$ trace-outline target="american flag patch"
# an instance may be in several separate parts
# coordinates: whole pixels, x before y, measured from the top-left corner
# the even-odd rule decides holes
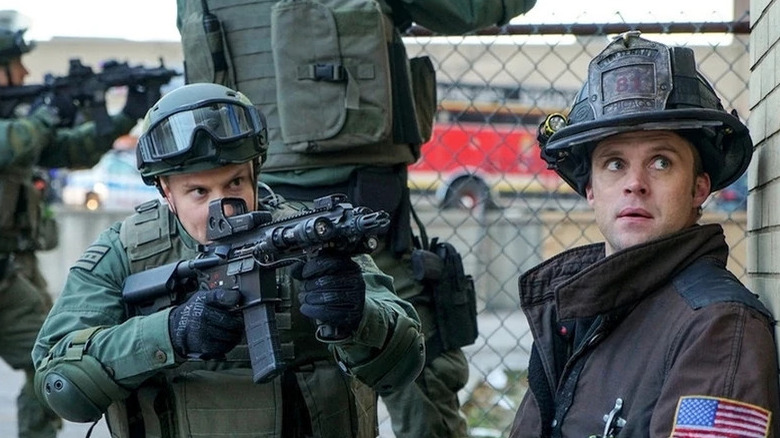
[[[670,436],[674,438],[698,438],[725,437],[732,438],[767,437],[771,417],[771,413],[767,410],[757,406],[728,399],[700,396],[687,396],[680,398],[675,417],[674,428]]]

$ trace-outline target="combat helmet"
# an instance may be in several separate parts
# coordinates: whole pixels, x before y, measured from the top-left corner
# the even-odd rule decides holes
[[[29,26],[29,19],[25,16],[13,10],[2,10],[0,13],[0,65],[5,65],[13,59],[31,51],[35,47],[35,43],[25,39],[24,34]]]
[[[266,123],[264,117],[243,94],[221,85],[209,83],[196,83],[182,86],[164,95],[147,113],[144,119],[136,151],[138,168],[146,185],[155,185],[158,176],[204,171],[230,164],[237,164],[255,160],[255,171],[259,172],[261,156],[267,151]]]
[[[585,189],[590,180],[591,155],[597,143],[605,138],[619,133],[644,130],[668,130],[676,132],[695,146],[701,157],[704,170],[710,175],[712,192],[724,188],[740,177],[748,167],[752,154],[752,142],[747,127],[740,120],[735,112],[730,113],[725,110],[713,88],[696,68],[693,51],[686,47],[671,47],[642,38],[637,30],[620,35],[589,63],[587,81],[575,98],[567,117],[560,114],[550,114],[540,127],[538,136],[542,158],[580,195],[585,196]]]

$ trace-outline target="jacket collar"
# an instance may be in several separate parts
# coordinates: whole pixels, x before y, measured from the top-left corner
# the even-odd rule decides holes
[[[675,275],[694,261],[704,256],[713,257],[725,266],[728,255],[728,249],[721,225],[714,224],[701,226],[697,225],[668,236],[623,250],[606,257],[603,243],[584,246],[561,253],[522,275],[519,282],[521,305],[523,309],[554,300],[560,320],[590,317],[610,312],[631,305],[670,281]]]

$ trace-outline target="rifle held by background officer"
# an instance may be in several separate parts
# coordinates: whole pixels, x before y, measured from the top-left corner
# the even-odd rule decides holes
[[[212,243],[201,248],[201,256],[195,259],[176,262],[127,276],[122,293],[123,299],[133,312],[147,315],[184,301],[187,294],[199,289],[237,289],[243,297],[240,306],[243,314],[248,348],[255,382],[260,383],[270,380],[284,367],[278,335],[278,325],[284,325],[275,312],[275,304],[280,301],[276,287],[275,270],[325,250],[342,252],[352,255],[371,253],[378,246],[378,234],[386,233],[390,216],[384,211],[373,211],[365,207],[354,207],[348,203],[345,195],[332,195],[314,200],[313,208],[285,218],[272,220],[270,211],[247,211],[245,203],[238,198],[223,198],[210,202],[207,237]],[[344,338],[338,327],[320,324],[317,330],[319,338],[331,340]]]
[[[173,77],[182,76],[179,72],[165,67],[161,58],[159,67],[130,66],[127,62],[112,60],[103,62],[101,72],[94,72],[92,68],[83,64],[79,58],[70,59],[69,70],[67,76],[56,76],[50,73],[45,75],[43,83],[0,88],[0,118],[9,118],[20,104],[31,104],[53,98],[70,99],[79,108],[94,107],[104,107],[104,93],[108,88],[121,86],[134,87],[142,87],[148,90],[147,97],[149,108],[161,97],[160,89],[162,85],[168,84]]]

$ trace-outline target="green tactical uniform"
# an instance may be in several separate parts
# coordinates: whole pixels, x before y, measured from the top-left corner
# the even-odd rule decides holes
[[[33,186],[33,166],[78,168],[89,167],[97,163],[104,152],[111,148],[113,138],[97,138],[94,133],[94,123],[89,123],[74,129],[54,129],[45,122],[47,107],[32,116],[13,120],[0,120],[0,204],[4,206],[0,214],[0,262],[2,266],[0,285],[0,355],[13,369],[25,369],[27,380],[17,401],[19,437],[55,437],[59,421],[44,409],[33,395],[32,382],[33,371],[30,354],[36,336],[52,304],[52,300],[43,276],[40,271],[35,251],[52,249],[57,243],[56,224],[44,205],[41,192]],[[135,122],[124,116],[119,116],[114,120],[117,134],[130,131]]]
[[[126,277],[134,272],[197,255],[196,244],[165,205],[155,201],[140,205],[137,214],[103,232],[70,271],[65,287],[42,329],[33,353],[39,375],[57,363],[56,359],[74,354],[73,342],[92,327],[105,327],[89,335],[88,347],[81,345],[84,355],[96,359],[105,371],[103,377],[95,377],[95,371],[86,360],[72,362],[97,382],[100,390],[86,395],[98,399],[105,393],[114,401],[106,414],[113,437],[245,436],[250,437],[374,437],[377,433],[375,392],[358,380],[369,381],[411,358],[388,355],[380,349],[394,337],[405,338],[416,337],[420,324],[414,309],[392,293],[392,279],[380,272],[369,256],[357,256],[366,285],[365,311],[358,330],[350,340],[329,346],[315,339],[316,326],[310,319],[299,313],[295,285],[285,271],[277,271],[277,285],[282,301],[278,307],[289,311],[291,323],[288,328],[280,328],[280,340],[289,365],[284,373],[267,384],[253,384],[246,344],[241,344],[232,350],[224,361],[188,361],[174,367],[175,354],[170,340],[167,308],[147,316],[131,317],[121,297],[121,289]],[[271,210],[275,217],[288,216],[298,211],[283,205]],[[296,425],[301,430],[282,429],[282,422]]]
[[[428,357],[426,364],[415,383],[391,394],[381,395],[391,417],[393,429],[397,437],[468,437],[466,423],[460,412],[460,405],[457,393],[468,381],[468,362],[460,348],[443,352],[437,357]],[[392,241],[385,241],[372,256],[378,267],[385,273],[393,277],[396,294],[413,304],[421,320],[426,339],[434,339],[438,332],[430,296],[423,295],[423,285],[413,278],[411,260],[411,241],[407,250],[400,253],[392,248]],[[317,187],[349,193],[346,182],[340,188],[330,184],[312,184],[311,178],[324,174],[328,181],[339,181],[338,172],[345,169],[336,168],[327,170],[309,170],[282,177],[276,185],[278,174],[261,174],[261,178],[272,187],[289,187],[281,181],[295,181],[306,187]],[[382,201],[387,201],[386,194],[392,190],[392,183],[399,187],[405,180],[394,173],[385,172],[385,184],[379,184],[375,186],[378,191],[355,204],[391,211]],[[302,189],[301,193],[316,193],[310,190]],[[305,201],[301,195],[299,201]]]
[[[106,136],[96,137],[94,123],[87,123],[71,129],[56,129],[57,117],[50,108],[43,106],[28,116],[11,119],[0,119],[0,205],[4,206],[0,212],[0,355],[12,368],[26,371],[26,381],[17,400],[19,437],[55,437],[60,424],[59,418],[42,406],[35,397],[33,389],[34,370],[30,355],[37,334],[52,304],[45,280],[39,269],[36,251],[52,249],[57,245],[57,225],[44,204],[43,192],[33,184],[35,168],[87,168],[97,163],[104,152],[110,149],[114,138],[129,131],[136,122],[125,116],[117,116],[112,119],[113,132]],[[26,50],[17,50],[16,57],[29,50],[30,46]],[[0,67],[5,68],[4,60],[0,53]]]
[[[373,256],[378,267],[394,278],[397,295],[413,303],[422,321],[426,339],[436,339],[438,330],[431,300],[412,276],[411,264],[412,238],[406,166],[418,160],[421,145],[429,139],[436,105],[435,71],[428,57],[408,58],[400,33],[413,21],[440,34],[461,34],[493,25],[501,25],[532,8],[536,0],[431,0],[421,1],[331,0],[315,2],[284,0],[257,0],[241,3],[193,0],[177,0],[177,23],[182,35],[187,82],[218,82],[241,91],[265,113],[267,119],[269,148],[260,179],[287,199],[304,202],[334,192],[346,193],[353,204],[388,211],[392,216],[391,232],[381,250]],[[429,359],[416,383],[384,398],[397,438],[441,437],[467,437],[467,425],[461,414],[458,393],[468,381],[468,363],[461,349],[451,349]],[[221,33],[206,30],[204,17],[215,17],[221,24]]]

